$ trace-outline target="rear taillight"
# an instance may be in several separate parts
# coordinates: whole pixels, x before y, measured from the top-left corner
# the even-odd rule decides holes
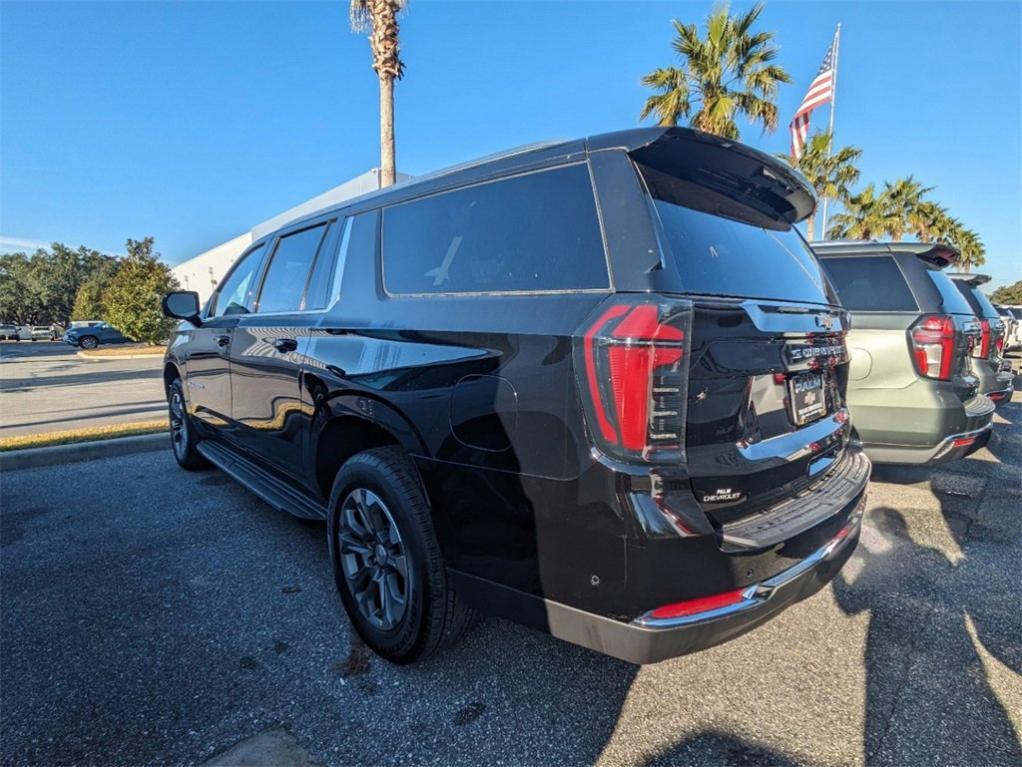
[[[989,321],[983,318],[980,322],[980,343],[973,347],[973,358],[986,359],[990,352],[991,331]]]
[[[683,457],[687,390],[688,353],[692,314],[692,302],[655,296],[635,297],[620,296],[602,304],[584,326],[576,343],[576,364],[582,386],[587,419],[597,447],[608,456],[630,461],[663,462],[677,461]]]
[[[1004,341],[1003,337],[999,337],[995,343],[995,348],[998,356],[1002,356],[1004,348]]]
[[[910,333],[913,355],[918,373],[923,376],[940,380],[950,380],[955,340],[955,325],[952,317],[944,315],[930,315],[924,317],[911,329]]]

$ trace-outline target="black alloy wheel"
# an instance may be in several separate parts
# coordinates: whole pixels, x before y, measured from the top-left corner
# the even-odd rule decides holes
[[[393,630],[403,619],[408,608],[408,598],[410,591],[408,560],[399,530],[388,508],[381,498],[372,491],[364,488],[354,488],[347,496],[341,505],[338,543],[344,577],[360,613],[374,627],[383,631]]]
[[[168,399],[169,419],[171,442],[174,456],[180,466],[188,470],[194,470],[204,468],[209,465],[208,461],[200,454],[196,448],[197,439],[191,424],[183,394],[180,378],[175,378],[168,388]]]

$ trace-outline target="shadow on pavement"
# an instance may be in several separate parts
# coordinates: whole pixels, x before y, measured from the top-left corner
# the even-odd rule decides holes
[[[798,763],[765,747],[750,743],[722,732],[708,732],[685,740],[673,746],[647,762],[648,767],[674,767],[678,765],[706,764],[713,765],[755,765],[765,767],[797,767]]]
[[[869,513],[857,553],[834,582],[834,594],[841,609],[851,616],[868,610],[870,616],[865,657],[867,676],[864,760],[866,764],[931,764],[1022,765],[1022,747],[1009,715],[990,682],[989,658],[1018,674],[1022,671],[1022,628],[1017,600],[1019,569],[1005,568],[1022,534],[1018,488],[1020,453],[1018,428],[1001,424],[989,448],[999,463],[971,458],[930,471],[909,467],[876,467],[873,480],[925,487],[938,499],[940,510],[880,507]],[[924,537],[935,512],[940,514],[961,555],[916,542],[913,531]],[[1009,422],[1015,419],[1018,403],[1003,408]]]

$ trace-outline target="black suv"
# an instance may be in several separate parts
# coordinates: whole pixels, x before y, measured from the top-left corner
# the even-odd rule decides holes
[[[1006,331],[1007,327],[997,310],[981,290],[980,286],[984,285],[992,279],[988,275],[969,273],[957,273],[949,275],[970,306],[981,326],[980,340],[973,349],[973,367],[980,380],[981,391],[999,406],[1011,401],[1013,389],[1013,375],[1009,362],[1003,359]]]
[[[662,660],[734,638],[823,587],[850,556],[857,540],[870,462],[850,441],[844,398],[848,361],[844,338],[848,320],[794,223],[809,215],[816,201],[802,178],[769,156],[727,140],[682,129],[641,129],[519,150],[379,191],[285,226],[245,252],[201,312],[194,293],[171,293],[163,309],[183,321],[170,342],[165,367],[175,458],[187,469],[213,462],[280,510],[326,520],[337,589],[353,624],[372,649],[395,662],[413,662],[457,636],[478,608],[637,664]]]

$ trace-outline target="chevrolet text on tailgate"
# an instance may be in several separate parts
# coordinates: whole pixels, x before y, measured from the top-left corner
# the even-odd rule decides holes
[[[364,196],[289,224],[252,245],[202,309],[193,293],[170,294],[164,311],[182,321],[168,348],[165,367],[174,454],[187,470],[215,464],[274,506],[300,516],[325,519],[337,589],[353,625],[371,648],[396,663],[412,663],[456,639],[477,609],[509,618],[627,661],[648,664],[720,643],[751,629],[829,583],[856,547],[870,463],[849,436],[847,318],[795,224],[810,214],[816,201],[802,177],[774,159],[734,142],[680,128],[633,130],[514,151]]]

